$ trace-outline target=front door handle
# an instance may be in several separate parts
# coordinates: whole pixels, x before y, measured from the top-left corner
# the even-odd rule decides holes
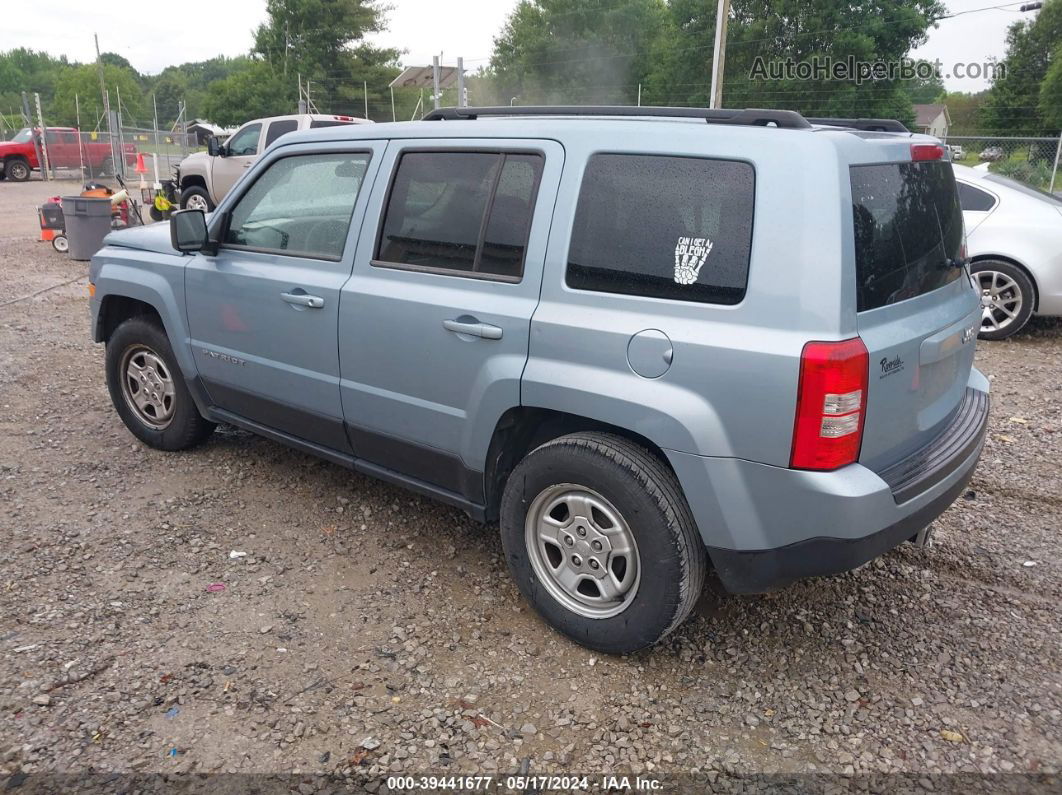
[[[500,340],[504,334],[502,328],[489,324],[479,322],[474,319],[445,319],[442,325],[447,330],[455,333],[492,340]]]
[[[324,299],[320,297],[301,293],[281,293],[282,300],[292,305],[318,309],[324,307]]]

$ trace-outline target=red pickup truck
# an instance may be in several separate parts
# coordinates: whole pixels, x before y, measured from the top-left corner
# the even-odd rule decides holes
[[[79,134],[77,128],[47,127],[45,137],[49,165],[54,168],[79,168],[84,165],[92,176],[114,174],[112,149],[105,134],[100,134],[98,140],[92,140],[92,134]],[[39,137],[39,128],[23,128],[9,141],[0,142],[0,179],[9,179],[13,181],[24,181],[28,179],[32,171],[40,168],[34,139]],[[135,165],[136,151],[134,144],[125,144],[123,148],[126,165]]]

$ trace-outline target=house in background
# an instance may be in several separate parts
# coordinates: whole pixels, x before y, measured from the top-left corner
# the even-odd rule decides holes
[[[947,137],[951,121],[947,106],[943,104],[914,104],[914,108],[916,116],[915,124],[918,132],[935,136],[943,139]]]
[[[196,119],[188,124],[187,129],[188,133],[195,136],[197,145],[202,146],[206,145],[207,138],[213,135],[224,141],[234,130],[223,128],[203,119]]]

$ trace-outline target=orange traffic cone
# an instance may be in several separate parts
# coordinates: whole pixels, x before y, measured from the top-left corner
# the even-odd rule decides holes
[[[143,174],[147,173],[143,153],[138,153],[136,161],[135,172],[139,174]]]

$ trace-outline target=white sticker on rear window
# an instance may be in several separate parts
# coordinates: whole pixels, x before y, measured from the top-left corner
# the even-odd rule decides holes
[[[690,285],[695,283],[713,245],[712,240],[705,238],[679,237],[675,249],[675,266],[674,281],[679,284]]]

